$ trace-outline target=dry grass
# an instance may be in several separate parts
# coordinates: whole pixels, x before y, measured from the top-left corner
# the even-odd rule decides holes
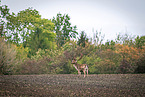
[[[0,96],[48,96],[65,97],[63,96],[70,97],[74,97],[87,96],[85,97],[92,96],[108,96],[113,96],[120,97],[118,96],[135,97],[145,97],[145,74],[104,74],[94,75],[90,75],[85,78],[83,78],[83,75],[81,76],[70,74],[62,74],[60,75],[1,75],[0,78]]]

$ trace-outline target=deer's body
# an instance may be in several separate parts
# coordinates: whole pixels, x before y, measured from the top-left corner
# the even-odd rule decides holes
[[[81,71],[85,72],[84,73],[84,78],[86,75],[86,71],[88,76],[88,68],[87,64],[78,64],[76,59],[75,57],[72,61],[72,63],[75,68],[78,72],[79,75],[81,75]],[[83,57],[81,56],[79,60]]]

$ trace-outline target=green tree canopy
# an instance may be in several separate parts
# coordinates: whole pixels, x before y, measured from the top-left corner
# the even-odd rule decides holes
[[[2,17],[1,19],[5,24],[5,35],[7,40],[16,44],[16,45],[20,45],[18,44],[22,43],[24,47],[28,47],[30,51],[29,50],[30,54],[34,55],[37,51],[39,48],[44,49],[51,49],[56,48],[55,41],[54,43],[56,35],[53,31],[54,31],[54,23],[50,22],[52,21],[47,19],[42,19],[41,16],[37,10],[35,9],[30,8],[23,10],[16,14],[14,13],[10,14],[8,9],[7,6],[2,6],[0,7],[1,13],[2,14],[1,17]]]
[[[0,35],[1,37],[4,36],[5,32],[4,31],[6,23],[5,24],[6,17],[10,16],[9,15],[9,10],[8,6],[4,5],[1,5],[0,3]],[[1,4],[1,0],[0,2]]]
[[[56,47],[55,38],[56,34],[55,33],[48,30],[44,29],[41,27],[38,28],[37,27],[35,33],[31,34],[31,37],[28,42],[28,46],[30,50],[29,53],[29,55],[34,55],[38,50],[39,49],[43,49],[41,50],[48,49],[55,49]]]
[[[137,38],[135,40],[135,44],[137,48],[142,48],[142,46],[145,46],[145,36],[140,36],[142,37],[137,36]]]
[[[89,39],[88,39],[86,34],[83,30],[80,35],[80,39],[79,37],[78,42],[77,44],[80,46],[85,47],[86,41],[87,43]]]
[[[26,9],[22,11],[20,11],[16,16],[13,12],[7,19],[8,20],[7,25],[8,33],[11,34],[12,37],[11,38],[12,41],[18,43],[16,44],[21,43],[23,43],[25,41],[27,42],[29,37],[31,33],[35,32],[34,30],[37,25],[38,27],[39,19],[41,19],[41,17],[38,12],[38,11],[34,9],[34,10],[31,8],[27,8],[29,9]]]
[[[62,46],[64,44],[68,41],[71,39],[69,38],[76,38],[77,33],[78,34],[76,30],[78,30],[76,28],[78,27],[74,26],[71,26],[70,20],[70,16],[69,18],[68,14],[64,14],[62,17],[62,14],[58,13],[56,17],[57,18],[53,17],[52,21],[55,25],[55,29],[56,37],[57,44],[58,46]]]

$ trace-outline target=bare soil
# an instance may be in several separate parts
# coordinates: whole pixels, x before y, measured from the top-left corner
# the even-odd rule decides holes
[[[85,79],[82,74],[82,76],[75,75],[71,74],[62,74],[58,75],[0,75],[0,96],[26,96],[36,96],[59,97],[95,97],[93,96],[100,97],[145,97],[145,74],[108,74],[88,75]]]

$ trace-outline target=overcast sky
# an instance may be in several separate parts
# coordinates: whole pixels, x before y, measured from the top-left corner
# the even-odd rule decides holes
[[[102,34],[105,34],[105,39],[110,39],[108,40],[114,39],[116,38],[116,34],[119,33],[127,33],[131,35],[145,35],[145,0],[2,0],[2,5],[6,5],[10,8],[10,12],[18,13],[20,11],[29,8],[27,7],[32,7],[37,10],[38,10],[42,18],[52,19],[53,17],[57,15],[57,13],[67,14],[71,17],[71,21],[72,25],[76,25],[78,29],[78,32],[85,31],[90,38],[93,34],[92,29],[97,30],[102,32]]]

